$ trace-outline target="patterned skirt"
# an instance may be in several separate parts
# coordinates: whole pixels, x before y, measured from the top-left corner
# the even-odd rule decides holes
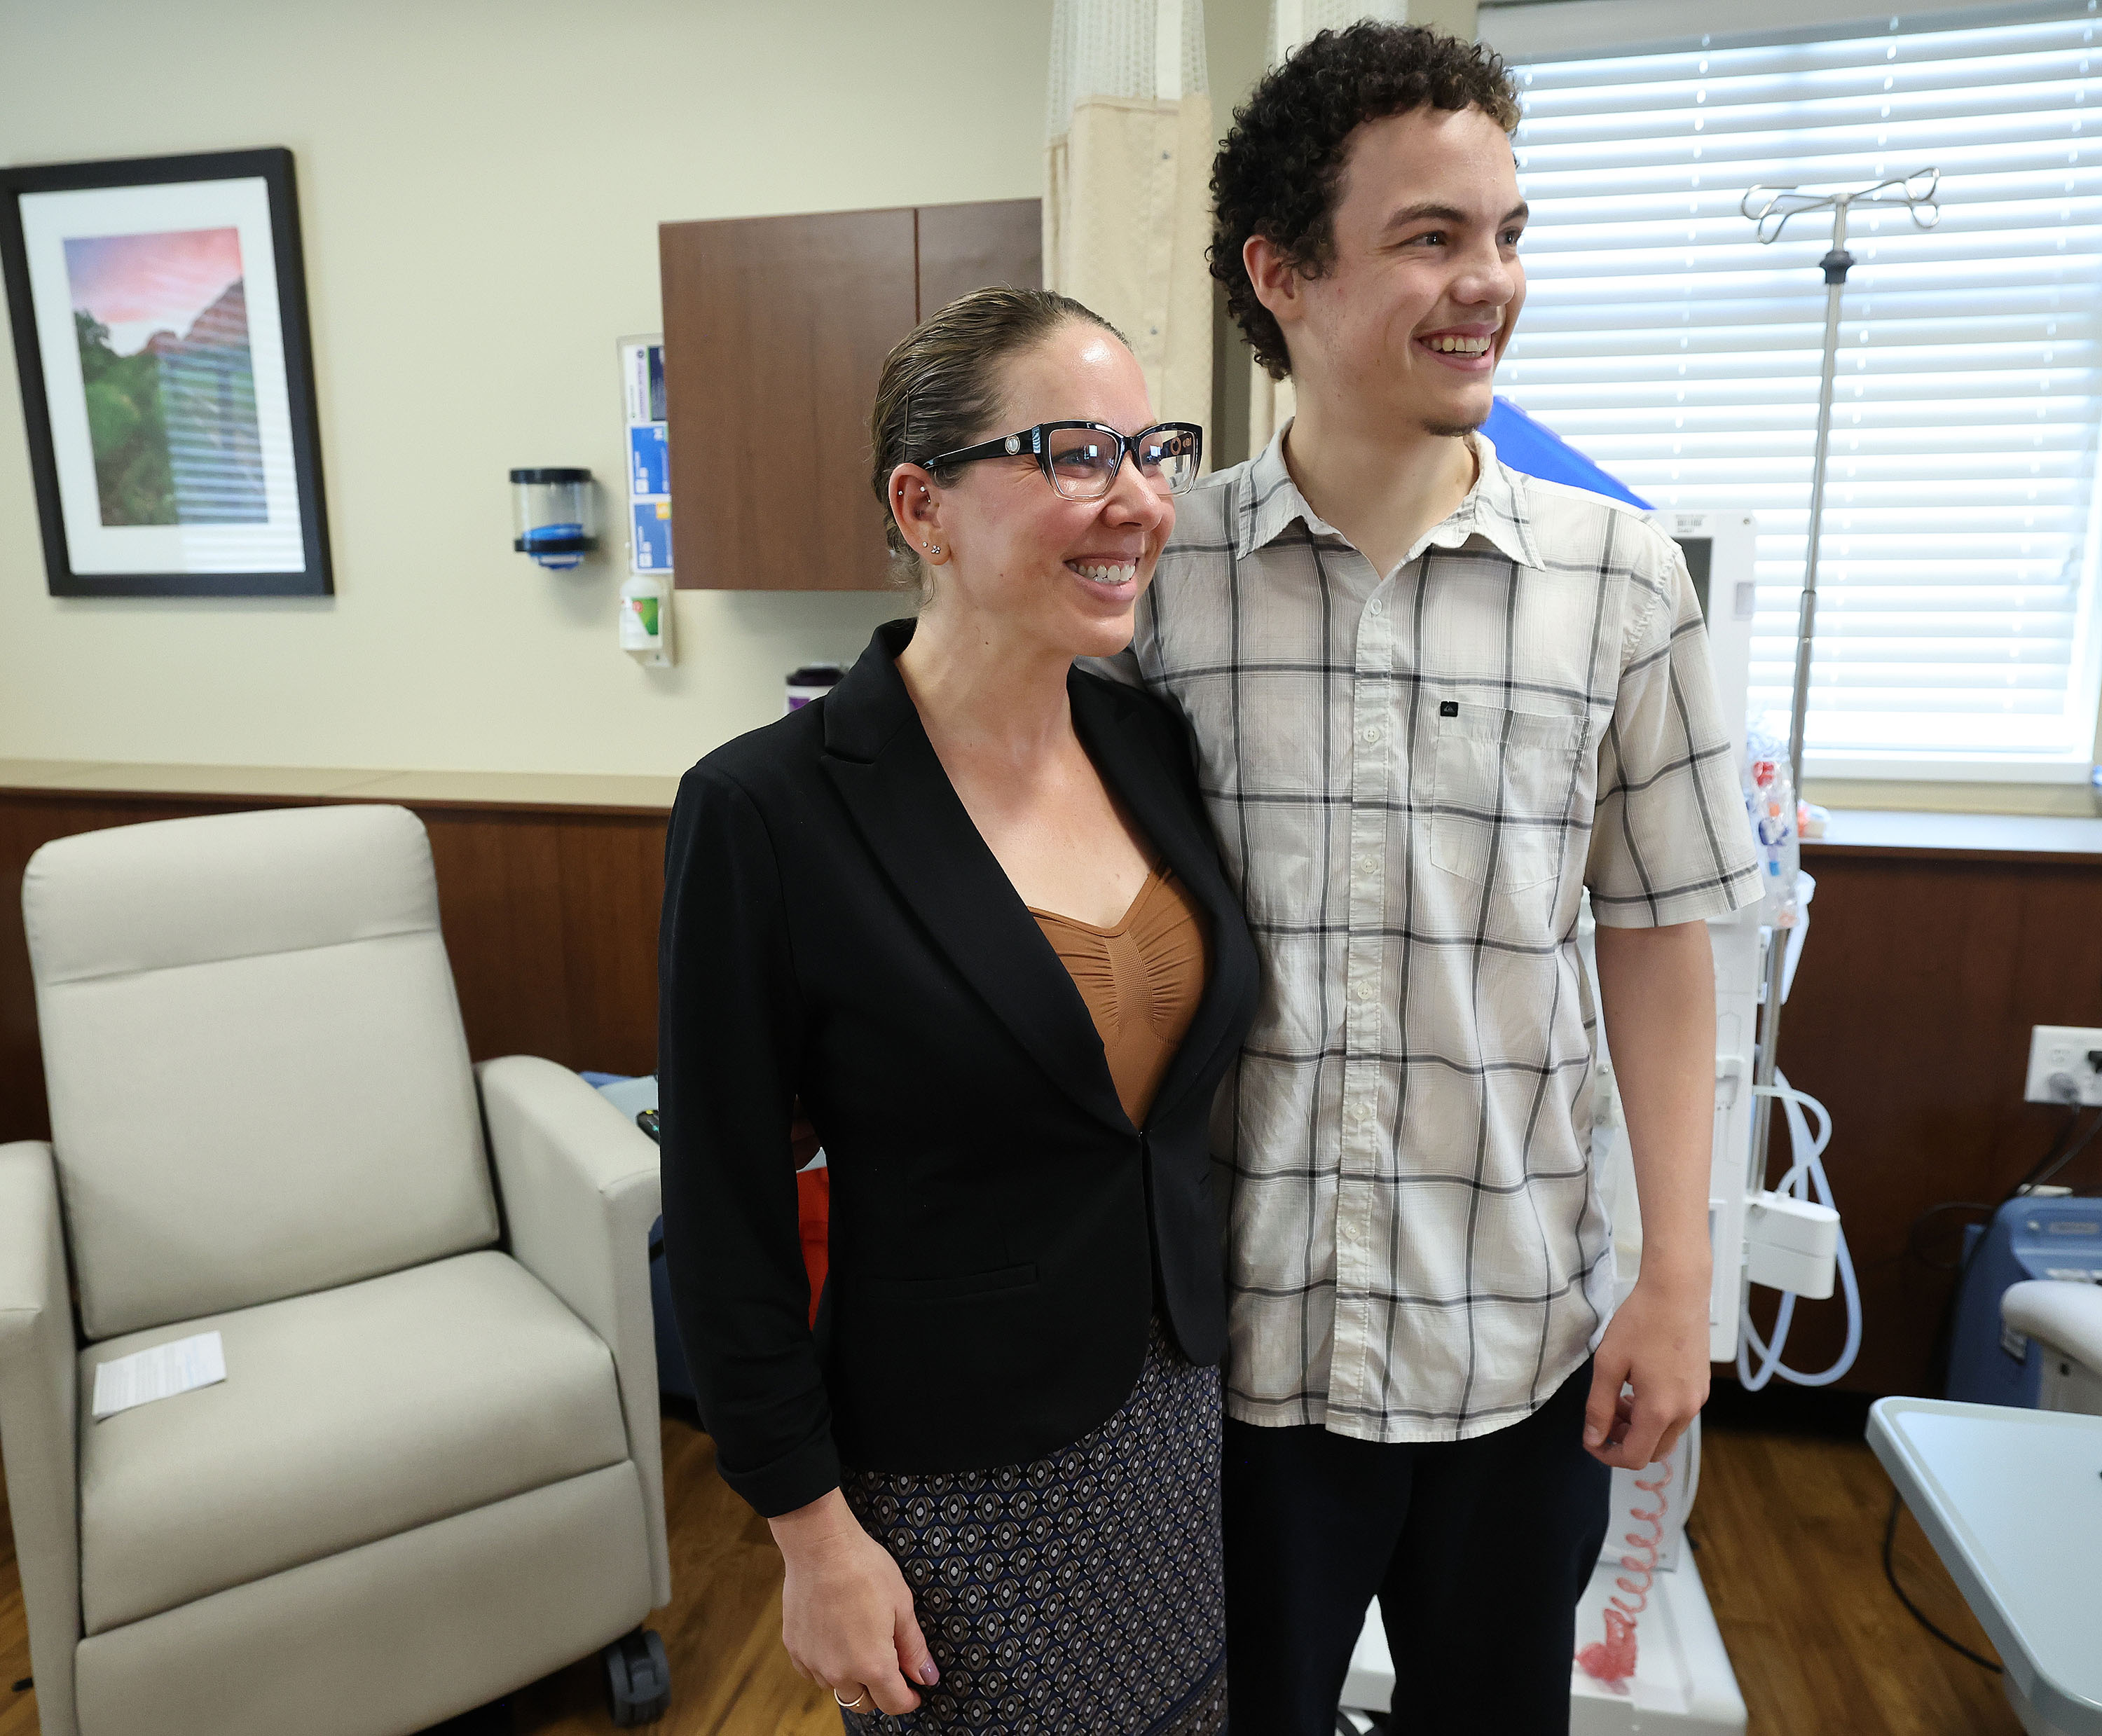
[[[1156,1318],[1136,1389],[1121,1409],[1085,1437],[1036,1462],[965,1473],[845,1472],[843,1491],[862,1526],[898,1560],[942,1679],[911,1716],[842,1713],[849,1733],[968,1732],[973,1736],[1219,1736],[1227,1727],[1220,1497],[1221,1404],[1218,1371],[1185,1361]]]

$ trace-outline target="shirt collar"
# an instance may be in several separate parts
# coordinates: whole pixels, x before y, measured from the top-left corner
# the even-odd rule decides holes
[[[1453,514],[1422,535],[1408,551],[1404,563],[1415,560],[1426,547],[1458,548],[1476,536],[1521,566],[1538,567],[1541,560],[1531,532],[1525,478],[1498,458],[1492,441],[1477,430],[1467,436],[1478,458],[1477,480]],[[1296,520],[1303,521],[1311,536],[1341,536],[1322,520],[1305,500],[1292,478],[1283,454],[1288,420],[1249,467],[1247,490],[1239,506],[1234,532],[1237,556],[1246,559],[1273,540]]]

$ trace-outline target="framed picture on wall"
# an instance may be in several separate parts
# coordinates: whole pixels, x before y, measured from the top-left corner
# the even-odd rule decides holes
[[[290,151],[268,149],[150,159],[0,168],[0,249],[50,590],[59,596],[315,595],[332,591],[304,274]]]

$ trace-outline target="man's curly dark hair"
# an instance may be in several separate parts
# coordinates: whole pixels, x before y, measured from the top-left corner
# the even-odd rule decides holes
[[[1257,296],[1242,259],[1249,237],[1262,234],[1304,274],[1318,277],[1333,256],[1333,217],[1348,141],[1360,125],[1428,106],[1452,112],[1479,108],[1509,134],[1520,118],[1516,94],[1501,59],[1492,51],[1422,26],[1366,21],[1321,32],[1263,78],[1235,115],[1233,126],[1215,157],[1211,181],[1215,210],[1209,270],[1224,286],[1231,311],[1260,362],[1274,379],[1287,377],[1290,364],[1282,330]]]

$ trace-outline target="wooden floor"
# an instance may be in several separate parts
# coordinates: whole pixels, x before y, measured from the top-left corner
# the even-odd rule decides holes
[[[2020,1736],[1994,1677],[1940,1645],[1918,1628],[1885,1586],[1878,1556],[1891,1486],[1860,1441],[1710,1427],[1692,1527],[1700,1567],[1749,1709],[1753,1736]],[[778,1644],[781,1566],[765,1526],[715,1475],[712,1443],[692,1427],[667,1419],[663,1430],[676,1600],[654,1619],[673,1664],[674,1705],[657,1736],[839,1736],[829,1694],[795,1675]],[[445,1726],[446,1736],[572,1736],[610,1730],[592,1667],[580,1664],[521,1690],[508,1704]],[[30,1669],[11,1532],[0,1523],[0,1736],[35,1736],[34,1690],[8,1691]],[[1982,1653],[1991,1650],[1909,1514],[1900,1521],[1899,1571],[1911,1595],[1943,1628]]]
[[[1704,1434],[1700,1482],[1688,1527],[1704,1582],[1749,1712],[1750,1736],[2020,1736],[2020,1725],[2000,1692],[1999,1679],[1927,1636],[1893,1596],[1882,1574],[1881,1548],[1893,1486],[1865,1442],[1708,1428]],[[1988,1658],[1996,1655],[1909,1512],[1901,1511],[1895,1557],[1899,1579],[1916,1605],[1945,1632]]]
[[[672,1670],[673,1710],[655,1729],[663,1736],[840,1736],[841,1725],[830,1693],[796,1675],[780,1642],[782,1561],[766,1525],[716,1473],[712,1440],[691,1425],[667,1418],[663,1435],[674,1601],[650,1619],[664,1640]],[[497,1736],[575,1736],[611,1730],[595,1666],[574,1666],[513,1696],[509,1724],[498,1724]]]

